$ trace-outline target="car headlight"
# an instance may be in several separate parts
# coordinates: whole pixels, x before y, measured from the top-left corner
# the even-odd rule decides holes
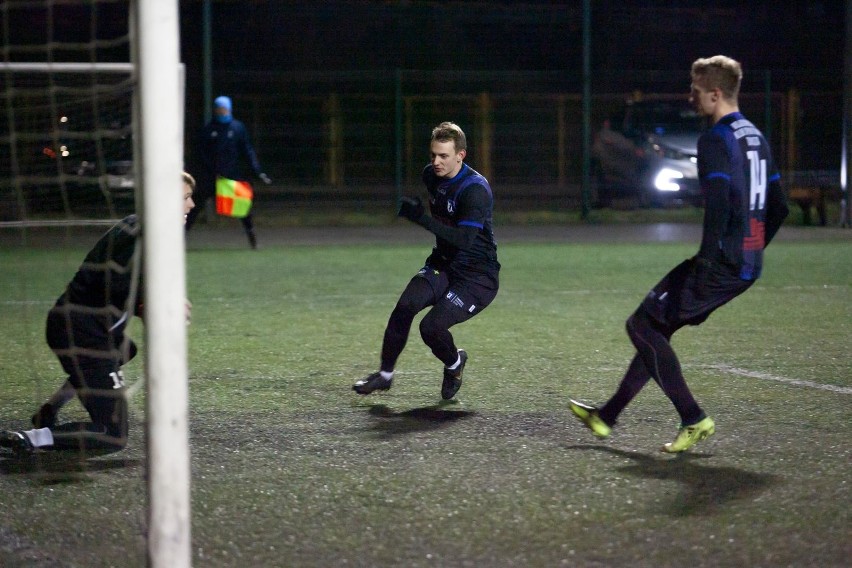
[[[657,190],[664,191],[675,192],[680,190],[680,185],[675,181],[684,178],[684,174],[682,172],[669,168],[662,168],[657,174],[654,180],[654,185]]]

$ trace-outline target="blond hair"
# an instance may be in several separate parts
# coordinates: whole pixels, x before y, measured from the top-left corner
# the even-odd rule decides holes
[[[738,95],[743,74],[741,64],[728,56],[718,55],[707,58],[699,58],[693,62],[691,70],[692,81],[709,90],[719,88],[726,99],[736,101]]]
[[[456,152],[463,150],[467,147],[465,134],[459,126],[452,122],[446,122],[441,123],[432,130],[431,141],[446,142],[453,141]]]
[[[195,190],[196,182],[192,175],[185,171],[182,174],[182,180],[184,184],[189,186],[191,190]]]

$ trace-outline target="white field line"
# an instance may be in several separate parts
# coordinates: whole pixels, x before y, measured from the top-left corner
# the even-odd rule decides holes
[[[738,368],[723,364],[716,364],[712,365],[703,365],[700,367],[712,369],[736,375],[784,383],[802,387],[811,388],[845,394],[852,394],[852,388],[833,385],[816,383],[811,381],[782,377],[756,371]]]

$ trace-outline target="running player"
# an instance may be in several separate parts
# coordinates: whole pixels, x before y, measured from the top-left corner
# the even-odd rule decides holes
[[[675,439],[661,448],[665,453],[683,452],[715,432],[715,424],[695,400],[684,379],[678,359],[670,343],[673,333],[684,326],[701,324],[714,311],[748,289],[761,275],[763,252],[789,213],[768,144],[760,131],[739,112],[738,96],[742,75],[741,64],[725,55],[696,60],[692,66],[690,100],[701,114],[710,118],[712,126],[698,141],[698,169],[705,205],[702,241],[697,255],[679,264],[654,287],[627,321],[627,332],[637,351],[614,395],[600,409],[572,400],[569,405],[573,413],[599,437],[609,436],[618,416],[652,377],[674,405],[680,417],[681,427]]]
[[[441,396],[445,401],[454,397],[462,383],[462,373],[468,358],[466,351],[456,347],[449,328],[476,316],[493,301],[498,291],[499,265],[492,228],[493,196],[487,179],[464,163],[467,150],[465,133],[455,123],[444,122],[433,129],[430,146],[431,163],[425,167],[422,177],[429,195],[430,216],[419,198],[402,197],[398,214],[436,234],[436,243],[423,268],[410,280],[390,316],[384,335],[379,370],[356,382],[352,389],[362,395],[391,388],[396,362],[405,346],[414,317],[427,307],[432,307],[420,322],[421,337],[444,366]]]

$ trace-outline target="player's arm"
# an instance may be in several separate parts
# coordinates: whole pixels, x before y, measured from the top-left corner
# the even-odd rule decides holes
[[[426,214],[422,204],[419,207],[405,200],[420,201],[409,198],[403,198],[400,209],[400,215],[408,218],[460,250],[469,250],[479,232],[484,226],[491,203],[491,197],[484,187],[478,184],[467,187],[460,197],[457,204],[459,220],[457,226],[446,225]]]
[[[249,139],[248,133],[244,126],[241,122],[240,145],[240,150],[248,161],[252,169],[258,177],[262,179],[265,183],[269,183],[264,178],[268,178],[262,169],[255,151]]]
[[[772,239],[789,213],[789,211],[783,191],[780,184],[780,178],[777,174],[770,178],[768,187],[766,216],[765,227],[765,247]]]
[[[730,163],[724,142],[719,136],[705,135],[700,138],[698,148],[700,183],[704,198],[704,214],[702,240],[698,256],[704,258],[715,260],[719,260],[722,254],[721,247],[721,241],[729,217],[731,204],[730,200],[731,182]]]

